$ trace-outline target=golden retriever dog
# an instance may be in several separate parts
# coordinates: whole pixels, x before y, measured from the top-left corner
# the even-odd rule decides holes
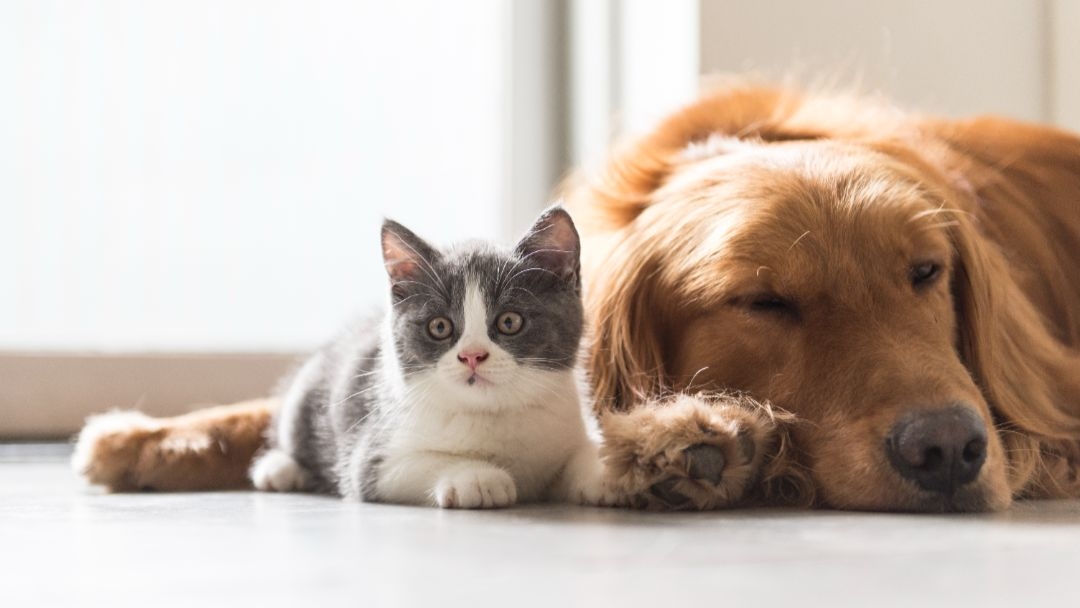
[[[619,486],[638,506],[663,509],[705,509],[753,504],[798,504],[850,509],[925,511],[1002,510],[1016,498],[1080,496],[1080,149],[1080,138],[1060,131],[998,118],[943,120],[903,113],[877,100],[739,85],[718,90],[670,116],[650,132],[615,149],[599,171],[572,176],[562,191],[584,237],[586,305],[592,336],[586,357],[608,463]],[[91,420],[77,447],[75,464],[90,480],[117,489],[237,486],[273,403],[263,402],[158,421],[136,415]]]

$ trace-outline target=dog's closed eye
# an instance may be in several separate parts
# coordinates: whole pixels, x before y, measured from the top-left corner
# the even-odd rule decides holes
[[[939,278],[942,273],[942,269],[941,265],[935,262],[926,261],[928,262],[920,262],[912,265],[909,271],[909,274],[912,285],[917,289],[923,289],[933,284]]]
[[[795,319],[799,318],[799,309],[793,301],[773,293],[760,293],[736,299],[736,304],[754,314],[784,316]]]

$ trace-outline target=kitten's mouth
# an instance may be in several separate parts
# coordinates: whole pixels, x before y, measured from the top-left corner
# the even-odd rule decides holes
[[[466,379],[466,383],[470,386],[474,386],[478,385],[483,386],[492,384],[491,382],[477,373],[474,373]]]

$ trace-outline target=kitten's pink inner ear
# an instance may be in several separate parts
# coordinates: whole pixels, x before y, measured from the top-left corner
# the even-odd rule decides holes
[[[384,236],[383,245],[384,266],[390,278],[395,281],[402,280],[414,274],[418,268],[417,254],[395,234],[389,232]]]
[[[390,278],[395,281],[404,279],[415,274],[418,267],[417,263],[411,260],[388,261],[384,264]]]
[[[539,219],[517,248],[517,252],[537,264],[563,275],[569,275],[577,272],[580,243],[571,219],[562,210],[555,210],[547,213]]]
[[[438,257],[438,252],[419,237],[403,226],[391,220],[386,220],[383,226],[381,240],[384,264],[392,283],[396,284],[419,280],[424,272],[431,270],[430,266]]]
[[[573,227],[567,221],[555,220],[545,226],[540,233],[540,241],[544,247],[555,250],[559,252],[571,252],[575,250],[577,246],[577,237]]]
[[[549,211],[540,217],[519,245],[519,249],[551,249],[557,251],[576,251],[579,246],[578,235],[571,219],[560,207]]]

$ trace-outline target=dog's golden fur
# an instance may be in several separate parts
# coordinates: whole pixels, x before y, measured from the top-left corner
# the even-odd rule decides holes
[[[939,120],[905,114],[879,102],[844,96],[811,95],[754,86],[732,86],[702,98],[643,136],[615,150],[598,174],[578,174],[563,191],[584,236],[586,309],[594,333],[587,360],[606,437],[605,454],[622,487],[643,507],[712,508],[755,501],[888,510],[1001,509],[1016,497],[1080,496],[1076,469],[1080,447],[1080,139],[1060,131],[1001,119]],[[905,412],[951,404],[971,408],[992,431],[979,477],[946,503],[893,473],[882,448],[890,428]],[[188,422],[157,425],[157,440],[141,435],[121,449],[82,448],[90,477],[118,489],[146,486],[169,489],[236,485],[246,464],[190,459],[206,474],[185,470],[172,480],[162,472],[131,472],[132,461],[153,469],[170,456],[146,446],[173,433],[182,435]],[[696,477],[685,450],[701,444],[718,447],[725,466],[722,480]],[[936,278],[914,287],[910,268],[930,263],[941,269]],[[247,431],[265,420],[266,407],[250,410]],[[202,432],[227,438],[231,430],[203,427]],[[235,412],[225,409],[216,414],[235,425]],[[136,459],[131,450],[159,454]],[[668,501],[672,489],[686,501]]]
[[[136,412],[114,412],[91,417],[80,433],[72,461],[75,471],[92,483],[117,491],[157,490],[162,491],[190,491],[249,487],[248,469],[257,451],[263,446],[265,430],[277,405],[275,400],[262,399],[225,406],[212,407],[171,418],[152,418]]]
[[[588,314],[596,335],[588,359],[598,405],[604,410],[652,411],[657,392],[733,388],[772,403],[798,419],[789,429],[800,456],[791,463],[807,468],[819,503],[845,508],[896,509],[998,509],[1015,497],[1077,495],[1075,460],[1080,429],[1080,192],[1080,139],[1060,131],[994,118],[960,121],[926,120],[857,98],[812,96],[756,87],[735,87],[707,96],[617,152],[599,175],[578,177],[567,193],[587,241]],[[985,466],[975,483],[946,506],[893,473],[882,448],[889,429],[905,411],[956,403],[974,407],[992,432]],[[941,278],[925,288],[913,288],[908,269],[925,261],[941,265]],[[755,309],[757,300],[775,295],[782,305]],[[644,444],[656,430],[642,424]]]

